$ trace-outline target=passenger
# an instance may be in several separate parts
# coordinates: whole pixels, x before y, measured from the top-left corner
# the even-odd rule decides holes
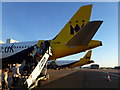
[[[49,53],[49,49],[50,43],[47,41],[43,41],[45,42],[41,42],[40,47],[38,50],[40,50],[38,52],[42,55],[44,55],[47,50],[48,50]]]
[[[49,48],[50,44],[48,41],[45,41],[45,51],[47,51],[47,49],[49,53]]]
[[[24,72],[24,70],[23,69],[25,65],[25,64],[26,63],[24,59],[23,62],[22,61],[20,68],[19,66],[19,70],[21,74],[22,76]]]
[[[31,67],[31,66],[33,62],[33,57],[31,52],[29,55],[28,53],[28,57],[26,59],[25,65],[23,69],[23,71],[27,72],[26,73],[26,75],[30,74],[31,70],[30,71]]]
[[[43,55],[44,55],[45,51],[45,43],[41,42],[40,47],[40,54]]]
[[[42,56],[42,55],[37,52],[36,51],[35,57],[34,55],[35,60],[40,60]]]
[[[12,72],[13,85],[15,88],[15,85],[20,78],[21,75],[19,71],[19,66],[17,62],[15,65],[15,67],[11,68]]]
[[[32,71],[36,68],[35,67],[33,64],[32,68],[31,72]]]
[[[13,81],[12,74],[12,70],[9,71],[8,84],[8,88],[12,88]]]
[[[31,64],[33,60],[32,53],[29,53],[26,59],[26,63],[24,64],[28,65]]]
[[[42,55],[40,55],[37,51],[36,54],[34,56],[34,60],[33,61],[30,69],[34,70],[32,69],[35,68],[39,62],[42,57]]]
[[[30,73],[32,73],[32,72],[35,68],[35,66],[34,63],[31,67]]]
[[[6,67],[5,72],[2,73],[2,88],[4,89],[8,89],[8,77],[9,69],[7,68]]]

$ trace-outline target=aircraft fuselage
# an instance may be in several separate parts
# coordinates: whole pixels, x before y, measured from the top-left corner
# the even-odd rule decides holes
[[[2,60],[2,64],[7,64],[20,63],[24,60],[25,60],[29,53],[31,53],[34,49],[34,45],[35,47],[38,43],[38,41],[30,41],[32,42],[27,42],[11,43],[1,44],[0,47],[0,60]],[[52,49],[52,54],[53,54],[49,59],[49,60],[53,60],[57,58],[61,58],[69,55],[75,54],[81,52],[83,52],[90,49],[97,47],[102,45],[101,41],[91,40],[91,41],[88,46],[78,46],[70,47],[63,44],[55,43],[54,40],[51,40],[50,42],[50,46]]]

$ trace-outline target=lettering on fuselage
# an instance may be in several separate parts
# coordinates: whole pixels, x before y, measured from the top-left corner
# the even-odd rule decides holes
[[[43,65],[46,59],[44,56],[43,60],[42,60],[40,65],[39,66],[40,69]]]
[[[14,44],[10,45],[12,46],[4,46],[6,47],[0,46],[1,50],[0,48],[0,53],[9,53],[9,52],[13,53],[14,51]]]
[[[10,52],[14,52],[13,47],[14,44],[11,45],[13,46],[6,47],[8,46],[5,47],[4,52],[6,53]]]
[[[22,48],[22,50],[33,46],[25,45],[26,46],[21,45],[23,46],[17,45],[12,44],[11,46],[2,46],[1,44],[0,49],[0,53],[14,53],[16,49],[17,50],[21,50]]]
[[[60,44],[62,42],[52,42],[52,44]]]

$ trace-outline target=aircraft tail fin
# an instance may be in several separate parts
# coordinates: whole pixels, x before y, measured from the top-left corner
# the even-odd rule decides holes
[[[79,9],[74,15],[68,22],[65,26],[55,38],[53,39],[54,43],[58,43],[65,44],[70,40],[71,40],[72,37],[76,35],[79,30],[87,23],[89,22],[91,14],[92,6],[93,5],[86,5],[79,8]]]
[[[92,53],[92,50],[89,50],[84,57],[79,60],[87,61],[90,61]]]
[[[83,58],[87,59],[91,59],[92,51],[93,50],[89,50]]]
[[[71,68],[74,67],[81,66],[92,63],[95,61],[90,61],[92,52],[92,50],[89,50],[83,58],[80,58],[80,60],[76,62],[72,63],[72,65],[70,66]]]

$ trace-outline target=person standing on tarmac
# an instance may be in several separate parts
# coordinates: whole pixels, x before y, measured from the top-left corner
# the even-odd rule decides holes
[[[7,68],[6,67],[5,72],[2,73],[2,88],[4,89],[8,89],[8,77],[9,69]]]

